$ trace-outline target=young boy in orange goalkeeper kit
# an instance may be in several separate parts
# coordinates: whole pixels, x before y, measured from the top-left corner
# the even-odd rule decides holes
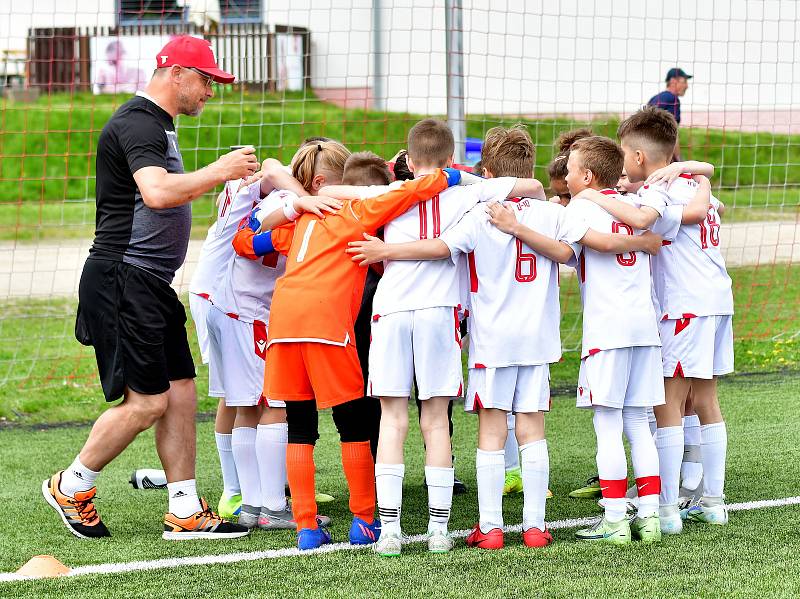
[[[367,270],[352,263],[345,254],[348,242],[363,238],[364,233],[375,234],[382,225],[400,215],[417,203],[430,198],[460,181],[460,173],[452,169],[438,170],[375,198],[358,201],[344,201],[341,209],[322,218],[310,213],[299,214],[291,201],[284,208],[284,219],[262,221],[262,234],[245,228],[237,233],[237,245],[249,244],[255,257],[278,251],[287,255],[286,274],[276,282],[270,317],[264,393],[267,398],[286,401],[288,426],[287,475],[293,501],[293,511],[298,529],[299,549],[313,549],[330,542],[331,536],[316,521],[314,445],[318,437],[318,409],[332,408],[334,421],[341,438],[342,463],[350,491],[350,509],[354,516],[349,536],[351,544],[375,543],[380,534],[380,522],[374,518],[375,502],[374,465],[369,443],[369,429],[360,425],[359,405],[363,400],[363,379],[354,340],[354,323],[359,311]]]

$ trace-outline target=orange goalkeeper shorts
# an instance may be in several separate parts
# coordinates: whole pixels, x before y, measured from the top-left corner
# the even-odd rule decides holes
[[[318,409],[329,408],[362,397],[364,393],[364,384],[356,347],[350,343],[345,346],[333,345],[315,342],[278,342],[270,345],[267,351],[264,387],[264,396],[272,400],[293,401],[315,399]]]

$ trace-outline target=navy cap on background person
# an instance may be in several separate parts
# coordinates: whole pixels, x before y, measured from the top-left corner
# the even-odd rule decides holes
[[[665,81],[668,82],[672,79],[680,77],[688,79],[692,78],[693,76],[688,74],[680,68],[675,67],[668,70],[666,76]]]

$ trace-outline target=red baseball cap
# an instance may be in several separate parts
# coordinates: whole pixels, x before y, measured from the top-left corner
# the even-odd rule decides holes
[[[157,68],[169,67],[176,65],[189,68],[194,68],[213,78],[216,82],[226,84],[231,83],[235,80],[235,76],[218,68],[210,42],[201,38],[185,35],[176,37],[168,42],[156,56]]]

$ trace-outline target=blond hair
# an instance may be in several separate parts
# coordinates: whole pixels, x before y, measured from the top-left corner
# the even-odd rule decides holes
[[[483,146],[481,156],[481,168],[485,168],[495,177],[507,176],[512,177],[531,178],[533,174],[535,150],[531,137],[524,125],[518,124],[510,128],[494,127],[488,131]]]
[[[319,174],[323,174],[326,178],[326,184],[337,184],[341,182],[345,163],[350,155],[350,151],[342,144],[333,140],[308,143],[301,147],[295,155],[291,163],[292,175],[307,191],[311,191],[314,177]]]

